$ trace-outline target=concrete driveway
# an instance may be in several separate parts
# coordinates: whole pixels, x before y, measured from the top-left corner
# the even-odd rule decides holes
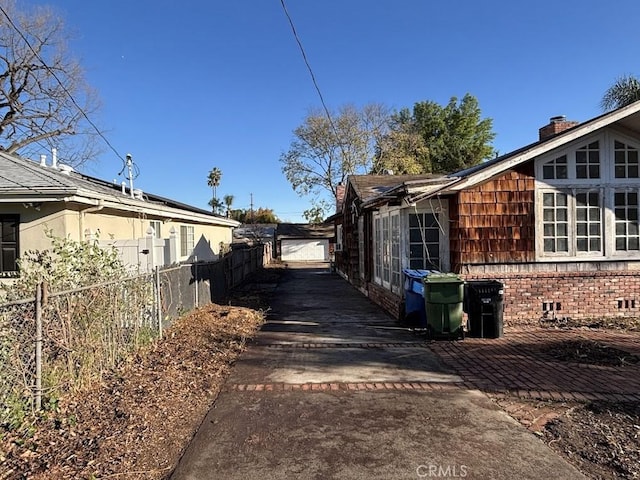
[[[175,480],[208,479],[383,479],[462,478],[526,479],[551,478],[575,479],[584,477],[479,391],[466,389],[460,377],[445,368],[419,337],[404,329],[340,277],[329,272],[326,266],[300,266],[290,268],[274,292],[266,324],[235,366],[226,385],[171,477]]]

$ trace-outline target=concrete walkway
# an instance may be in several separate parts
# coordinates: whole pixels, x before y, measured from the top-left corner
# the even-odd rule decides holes
[[[291,268],[275,290],[267,323],[235,366],[225,388],[210,411],[171,478],[175,480],[208,479],[385,479],[460,478],[527,479],[552,478],[575,479],[584,477],[476,389],[468,389],[460,376],[443,365],[422,339],[397,326],[393,320],[344,281],[324,268]]]

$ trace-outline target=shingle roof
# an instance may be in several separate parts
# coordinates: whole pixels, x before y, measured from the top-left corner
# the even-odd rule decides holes
[[[63,197],[75,195],[80,195],[89,197],[96,196],[110,198],[124,204],[132,200],[129,193],[123,195],[121,185],[94,178],[75,171],[66,171],[48,166],[43,166],[33,161],[4,152],[0,152],[0,196],[39,196],[46,200],[46,197]],[[175,208],[186,211],[218,218],[229,221],[224,217],[214,214],[210,211],[195,207],[157,195],[144,192],[144,201],[150,204]]]
[[[277,238],[291,238],[289,239],[298,238],[330,238],[334,236],[334,225],[319,225],[303,224],[281,223],[277,225],[276,234]]]
[[[347,180],[351,183],[358,197],[363,201],[380,195],[408,181],[427,180],[444,177],[440,175],[426,174],[422,175],[350,175]]]
[[[45,168],[34,162],[0,152],[0,193],[46,193],[56,192],[65,193],[73,193],[77,188],[71,177],[51,168]]]

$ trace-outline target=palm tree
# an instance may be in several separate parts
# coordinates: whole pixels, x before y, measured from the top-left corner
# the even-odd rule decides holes
[[[615,82],[605,93],[601,101],[601,106],[604,111],[608,111],[620,108],[629,105],[634,102],[640,100],[640,80],[634,76],[630,75],[626,75],[618,78]]]
[[[215,166],[208,174],[207,182],[208,186],[212,187],[213,193],[213,197],[209,204],[213,209],[214,213],[216,210],[213,204],[214,203],[219,207],[221,205],[218,199],[217,200],[216,190],[220,183],[222,172]]]
[[[208,203],[211,208],[213,213],[217,213],[222,209],[223,205],[223,203],[218,199],[214,197]]]
[[[230,194],[223,196],[223,200],[227,210],[227,217],[231,216],[230,215],[231,207],[233,203],[234,199],[234,196]]]

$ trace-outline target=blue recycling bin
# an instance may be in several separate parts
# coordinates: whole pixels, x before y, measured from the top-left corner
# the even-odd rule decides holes
[[[430,270],[404,269],[403,272],[405,277],[404,286],[405,301],[404,322],[409,326],[423,328],[427,327],[426,311],[425,304],[423,278],[432,273],[436,273],[436,271]]]

